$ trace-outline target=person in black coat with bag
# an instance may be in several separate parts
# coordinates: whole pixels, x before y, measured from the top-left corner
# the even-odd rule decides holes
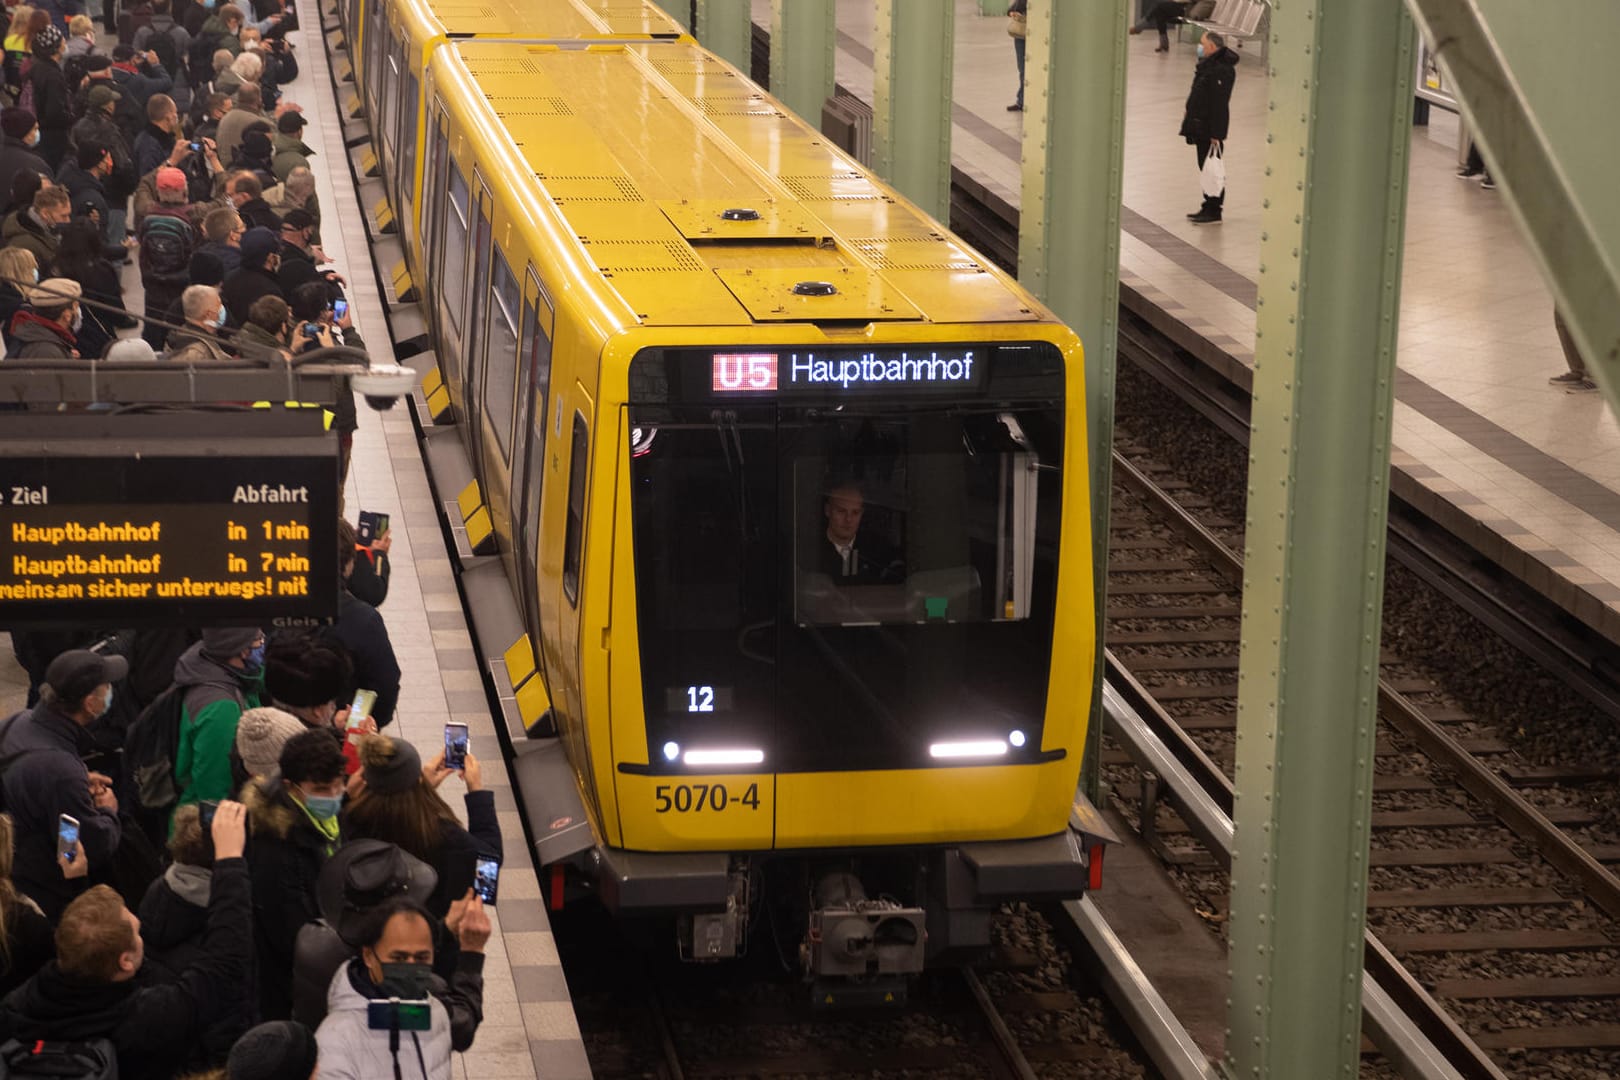
[[[1226,47],[1223,36],[1210,30],[1204,34],[1199,45],[1199,57],[1180,132],[1187,142],[1195,146],[1200,172],[1211,151],[1223,155],[1229,124],[1229,104],[1235,80],[1235,69],[1239,59],[1238,53]],[[1225,191],[1214,196],[1205,195],[1201,209],[1186,216],[1195,224],[1212,224],[1221,222]]]
[[[33,110],[39,124],[41,136],[37,151],[54,170],[60,166],[66,149],[73,116],[71,106],[72,92],[61,64],[66,51],[66,39],[58,28],[49,26],[35,34],[32,49],[34,56],[29,75],[33,90]]]
[[[79,354],[86,358],[101,358],[119,330],[136,325],[136,317],[121,310],[125,304],[119,272],[102,256],[103,246],[101,231],[88,220],[76,218],[65,229],[52,271],[54,276],[70,278],[79,282],[85,298],[108,306],[81,305],[83,320],[77,334]]]

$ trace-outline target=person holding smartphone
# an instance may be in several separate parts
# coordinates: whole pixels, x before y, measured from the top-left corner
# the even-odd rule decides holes
[[[65,879],[59,864],[59,839],[63,815],[76,820],[78,851],[91,867],[109,867],[122,838],[117,799],[106,776],[89,772],[82,757],[93,748],[87,729],[112,708],[113,685],[129,675],[125,659],[77,649],[62,653],[48,664],[37,707],[6,722],[0,730],[0,759],[9,761],[0,778],[5,804],[16,826],[17,847],[12,877],[18,889],[33,900],[50,920],[56,920],[71,900],[86,890],[88,878]]]
[[[365,351],[367,347],[354,326],[353,313],[347,306],[340,316],[334,312],[334,300],[342,297],[342,279],[333,272],[316,272],[314,261],[300,262],[300,254],[324,260],[324,254],[307,239],[315,226],[314,216],[302,211],[291,211],[286,219],[305,223],[300,232],[309,251],[287,248],[287,259],[298,264],[290,276],[284,261],[282,283],[297,323],[326,327],[329,343]],[[348,376],[336,376],[334,380],[333,430],[339,438],[339,482],[340,504],[350,465],[354,434],[358,427],[358,414]],[[284,243],[288,231],[283,228]],[[295,341],[295,353],[300,350]]]
[[[347,839],[367,838],[392,843],[434,868],[440,880],[423,905],[436,917],[445,918],[453,902],[462,899],[474,885],[478,857],[502,859],[503,846],[492,793],[483,788],[480,763],[469,748],[460,769],[447,767],[442,749],[424,768],[416,748],[404,740],[378,735],[361,740],[362,786],[351,798],[344,815]],[[464,829],[439,793],[438,788],[454,773],[464,780],[467,825]],[[465,725],[450,725],[465,734]]]

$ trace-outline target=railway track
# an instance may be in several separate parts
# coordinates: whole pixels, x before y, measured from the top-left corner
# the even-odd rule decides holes
[[[974,968],[937,970],[920,981],[904,1004],[887,1008],[818,1012],[808,1009],[806,987],[767,962],[701,967],[660,961],[622,939],[604,941],[613,929],[600,921],[570,938],[588,971],[564,958],[595,1075],[603,1077],[655,1077],[667,1080],[731,1077],[999,1078],[1030,1080],[1043,1076],[1158,1077],[1133,1039],[1128,1025],[1100,993],[1097,984],[1070,972],[1070,957],[1046,920],[1065,917],[1061,910],[1038,912],[1022,907],[998,919],[999,946],[988,961]]]
[[[1385,651],[1382,668],[1369,905],[1368,967],[1465,1076],[1610,1076],[1620,1073],[1620,981],[1613,973],[1620,922],[1620,882],[1610,868],[1620,857],[1603,820],[1618,785],[1610,767],[1577,761],[1533,765],[1520,758],[1496,729],[1453,701],[1432,678]],[[1108,613],[1109,679],[1229,815],[1236,712],[1241,563],[1232,549],[1238,527],[1217,517],[1182,482],[1154,479],[1165,471],[1116,453]],[[1194,851],[1177,816],[1153,801],[1150,781],[1137,814],[1145,834],[1164,852],[1215,923],[1225,918],[1225,874]],[[1450,1018],[1426,1011],[1422,989],[1442,1004]]]

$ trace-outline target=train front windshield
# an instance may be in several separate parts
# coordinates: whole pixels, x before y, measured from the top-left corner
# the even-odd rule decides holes
[[[1051,655],[1062,488],[1063,362],[1055,346],[1022,343],[804,352],[646,350],[632,362],[628,418],[637,601],[644,698],[654,768],[692,760],[692,749],[775,772],[903,768],[974,761],[1038,761]]]

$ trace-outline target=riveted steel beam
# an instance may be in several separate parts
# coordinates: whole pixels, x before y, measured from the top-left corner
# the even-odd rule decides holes
[[[750,69],[751,59],[752,27],[749,0],[696,0],[696,35],[703,45],[746,74]]]
[[[951,161],[954,11],[953,0],[882,0],[877,4],[874,40],[873,144],[875,170],[894,187],[942,222],[949,221]]]
[[[836,3],[832,0],[772,0],[770,55],[771,92],[803,119],[819,129],[823,103],[835,93]]]

